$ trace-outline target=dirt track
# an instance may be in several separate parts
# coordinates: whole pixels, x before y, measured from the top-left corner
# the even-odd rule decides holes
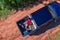
[[[16,14],[10,15],[4,20],[0,21],[0,40],[43,40],[48,36],[51,34],[52,36],[56,31],[60,30],[60,25],[57,26],[57,27],[50,29],[43,33],[38,35],[34,35],[30,36],[28,35],[24,37],[23,38],[16,24],[16,21],[21,18],[37,10],[40,8],[44,7],[44,5],[42,4],[38,4],[40,5],[35,6],[32,8],[28,10],[22,11],[18,11]],[[50,32],[51,32],[51,33],[50,34]]]

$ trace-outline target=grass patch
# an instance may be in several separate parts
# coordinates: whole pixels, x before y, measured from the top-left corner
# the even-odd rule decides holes
[[[11,10],[16,9],[14,10],[18,10],[20,8],[24,8],[31,4],[33,4],[39,1],[37,0],[0,0],[0,18],[6,17],[9,13],[10,15]]]
[[[57,33],[56,31],[56,38],[59,40],[60,40],[60,29]]]
[[[44,40],[60,40],[60,30],[55,33],[55,37],[49,36]]]
[[[10,14],[11,11],[7,9],[3,9],[5,10],[0,10],[0,18],[4,18],[5,17],[9,14]]]

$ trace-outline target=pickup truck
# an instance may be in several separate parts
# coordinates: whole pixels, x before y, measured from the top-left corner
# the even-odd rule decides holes
[[[46,24],[47,23],[51,22],[53,19],[54,21],[57,20],[60,16],[60,4],[55,1],[53,2],[52,2],[40,9],[39,9],[36,11],[26,16],[21,19],[20,18],[17,22],[16,20],[16,23],[18,27],[21,32],[22,35],[25,36],[31,34],[37,29],[41,27],[41,26]]]

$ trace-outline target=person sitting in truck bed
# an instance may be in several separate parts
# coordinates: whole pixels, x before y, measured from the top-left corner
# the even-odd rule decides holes
[[[32,23],[30,18],[26,18],[24,24],[25,24],[25,28],[28,30],[32,30],[33,28],[33,23]]]

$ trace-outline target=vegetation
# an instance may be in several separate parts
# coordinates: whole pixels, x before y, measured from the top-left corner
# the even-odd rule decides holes
[[[56,31],[56,36],[57,40],[60,40],[60,29],[57,33]]]
[[[6,17],[11,11],[7,9],[3,9],[5,10],[0,10],[0,19],[2,17]]]
[[[23,7],[25,7],[27,5],[32,4],[38,0],[0,0],[0,17],[4,17],[6,15],[13,9],[17,9]]]
[[[56,32],[55,37],[49,36],[44,40],[60,40],[60,30]]]

